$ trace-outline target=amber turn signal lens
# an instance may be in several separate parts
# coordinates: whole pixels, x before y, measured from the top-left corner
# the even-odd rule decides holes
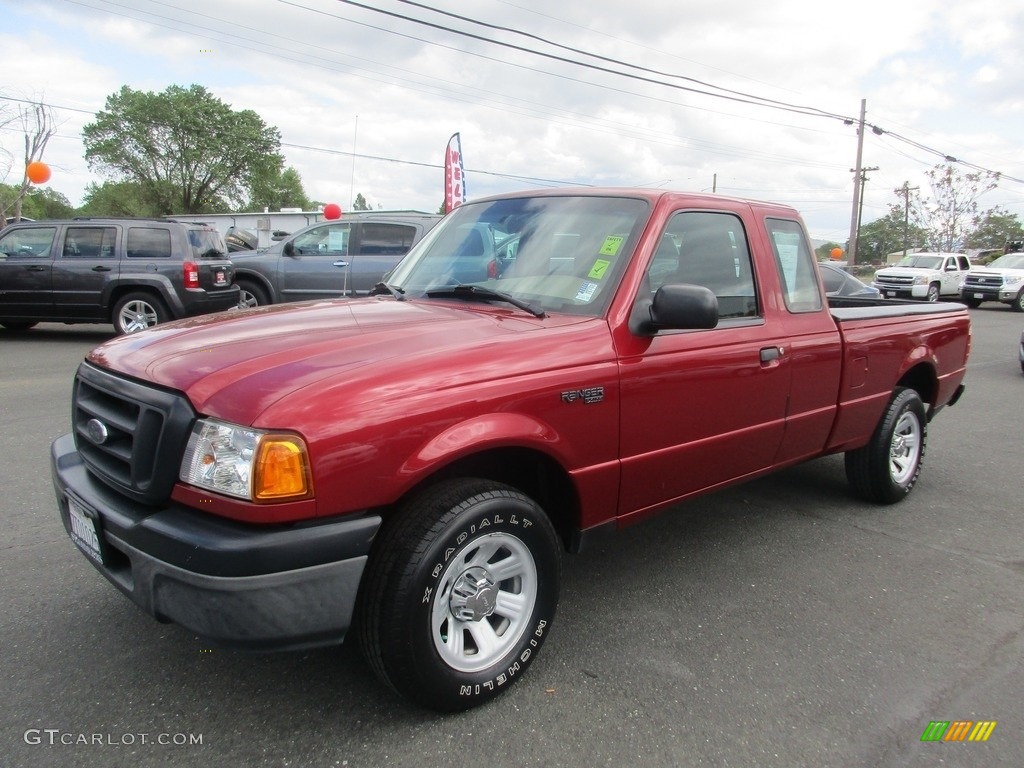
[[[301,439],[294,436],[282,435],[266,435],[260,441],[254,466],[253,491],[253,499],[257,501],[277,501],[302,499],[312,495],[312,488],[307,451]]]

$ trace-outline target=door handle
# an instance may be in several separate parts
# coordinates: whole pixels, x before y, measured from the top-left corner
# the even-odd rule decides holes
[[[333,262],[333,266],[340,267],[347,267],[351,264],[349,262],[341,260]]]
[[[102,265],[97,265],[92,268],[92,271],[97,272],[108,272],[112,270],[110,268]]]
[[[760,351],[760,361],[763,363],[769,363],[777,360],[782,357],[784,351],[784,347],[775,346],[762,348]]]
[[[39,272],[46,271],[47,267],[42,265],[30,265],[26,267],[26,271]]]

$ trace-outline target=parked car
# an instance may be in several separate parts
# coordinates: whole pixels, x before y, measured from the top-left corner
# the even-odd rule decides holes
[[[906,256],[893,266],[879,270],[875,276],[874,285],[886,298],[914,298],[934,302],[942,298],[951,298],[959,300],[961,287],[965,277],[971,266],[969,258],[963,254],[936,252],[921,252]]]
[[[830,296],[877,299],[881,297],[880,291],[876,288],[865,283],[842,268],[829,262],[817,262],[825,288],[826,294]]]
[[[961,291],[961,300],[971,308],[975,308],[985,301],[998,301],[1010,305],[1014,311],[1024,312],[1024,253],[1010,253],[999,257],[986,266],[972,268],[968,273]]]
[[[338,220],[320,222],[300,230],[263,250],[234,252],[230,254],[235,265],[241,305],[248,307],[285,302],[366,295],[442,217],[433,214],[363,212],[344,215]]]
[[[234,283],[234,270],[219,232],[206,225],[162,219],[78,218],[12,224],[0,232],[0,325],[10,330],[26,330],[40,322],[83,323],[112,323],[119,334],[133,333],[163,322],[231,308],[238,305],[239,289]]]
[[[768,203],[650,189],[548,189],[473,200],[453,210],[367,298],[254,309],[196,321],[190,327],[106,342],[80,363],[71,395],[71,430],[51,446],[51,475],[63,526],[84,557],[143,610],[210,641],[252,650],[293,649],[355,640],[384,684],[427,707],[454,711],[483,703],[520,681],[550,636],[559,597],[560,549],[575,551],[679,502],[824,455],[844,453],[850,488],[866,501],[887,505],[908,497],[922,473],[929,423],[961,396],[970,343],[970,312],[961,304],[825,299],[804,225],[795,209]],[[83,621],[108,626],[106,603]],[[594,632],[621,632],[621,623],[596,623]],[[153,417],[143,423],[120,416],[138,411]],[[659,568],[651,558],[636,567]]]

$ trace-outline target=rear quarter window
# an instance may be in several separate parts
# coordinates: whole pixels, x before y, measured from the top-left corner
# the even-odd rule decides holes
[[[128,258],[146,258],[169,259],[172,253],[170,232],[166,229],[161,229],[141,227],[133,227],[128,229],[126,254]]]
[[[783,288],[784,298],[787,309],[794,313],[819,311],[823,305],[818,279],[818,272],[801,225],[796,221],[770,218],[765,221]]]

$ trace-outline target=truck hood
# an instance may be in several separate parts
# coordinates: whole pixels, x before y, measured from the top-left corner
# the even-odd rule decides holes
[[[939,274],[938,270],[916,267],[891,267],[881,269],[876,272],[876,277],[881,276],[906,277],[916,277],[922,275],[932,275]]]
[[[247,311],[229,311],[161,325],[140,333],[117,338],[94,349],[87,358],[91,363],[140,380],[185,393],[198,412],[242,424],[259,425],[259,416],[274,404],[314,384],[333,378],[331,385],[380,392],[416,376],[420,387],[438,386],[437,380],[451,380],[455,370],[464,385],[466,375],[491,378],[511,367],[528,365],[535,370],[565,364],[565,339],[544,346],[533,343],[528,357],[520,349],[524,337],[586,323],[606,325],[601,321],[573,316],[550,316],[537,320],[518,311],[480,304],[455,305],[437,301],[399,302],[389,298],[309,302],[270,306]]]

